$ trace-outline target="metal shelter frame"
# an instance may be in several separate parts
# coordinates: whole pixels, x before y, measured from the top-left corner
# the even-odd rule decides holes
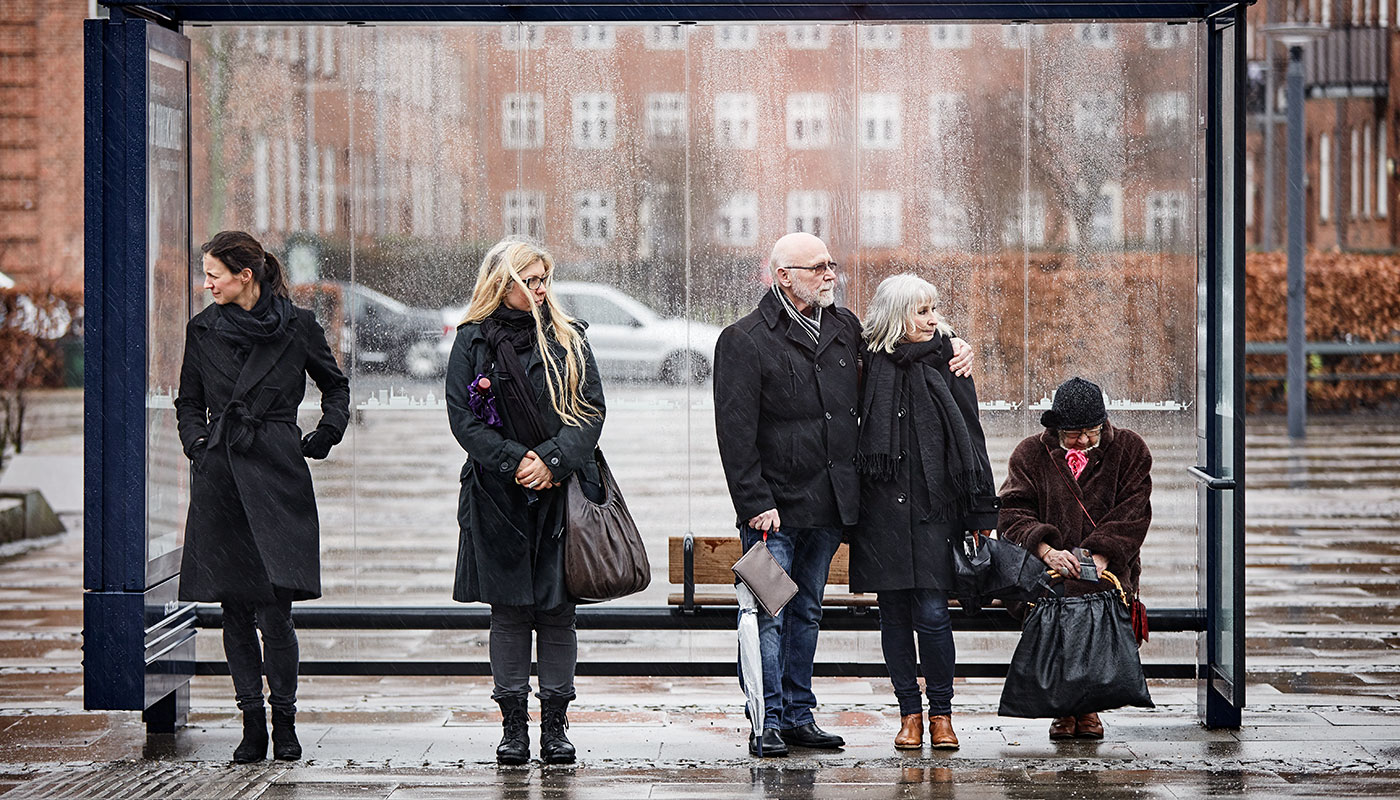
[[[86,205],[85,552],[84,638],[85,704],[88,709],[142,709],[150,731],[172,731],[184,723],[190,675],[226,672],[224,664],[195,662],[196,628],[220,624],[219,608],[177,602],[178,551],[148,560],[146,533],[147,249],[148,136],[147,69],[151,52],[189,64],[189,41],[180,32],[184,26],[226,23],[331,24],[400,23],[422,25],[453,23],[939,22],[1190,21],[1203,22],[1206,60],[1201,108],[1206,116],[1204,218],[1200,236],[1197,436],[1200,464],[1189,469],[1197,481],[1200,583],[1205,609],[1154,609],[1154,629],[1204,632],[1196,664],[1152,666],[1149,675],[1198,679],[1200,719],[1210,727],[1238,727],[1244,702],[1244,210],[1239,198],[1244,177],[1245,2],[888,2],[867,3],[754,0],[747,2],[518,0],[512,3],[453,3],[430,0],[170,0],[101,0],[111,18],[87,21],[85,32]],[[488,615],[483,608],[317,607],[296,610],[300,628],[486,628]],[[580,629],[721,628],[733,625],[731,610],[603,606],[578,610]],[[486,664],[470,662],[312,662],[303,663],[303,674],[487,674]],[[729,663],[580,663],[580,674],[733,674]],[[823,627],[850,630],[873,628],[875,616],[852,609],[828,614]],[[1010,630],[1015,624],[1002,613],[956,620],[958,629]],[[818,664],[818,675],[883,675],[881,664]],[[959,664],[959,675],[1005,675],[1005,664]],[[183,136],[189,154],[188,74],[186,70]]]

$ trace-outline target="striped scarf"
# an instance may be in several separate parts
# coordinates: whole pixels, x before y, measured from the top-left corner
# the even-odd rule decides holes
[[[800,327],[810,336],[814,343],[819,340],[822,308],[813,304],[814,317],[809,317],[799,312],[788,296],[780,288],[776,281],[772,286],[772,290],[791,318],[799,323]]]

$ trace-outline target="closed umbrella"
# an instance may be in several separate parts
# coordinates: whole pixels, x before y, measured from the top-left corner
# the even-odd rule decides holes
[[[1040,597],[1050,590],[1043,561],[1015,543],[981,536],[979,544],[971,534],[967,534],[962,543],[953,545],[955,581],[955,594],[964,608],[970,611],[978,610],[993,598],[1008,601],[1030,601]]]
[[[738,633],[740,676],[746,696],[746,709],[753,733],[757,735],[758,747],[761,755],[764,712],[764,692],[758,621],[758,603],[750,589],[741,581],[735,585],[739,608]]]

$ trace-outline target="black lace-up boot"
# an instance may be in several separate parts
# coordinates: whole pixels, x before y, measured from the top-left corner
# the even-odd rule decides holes
[[[503,735],[496,751],[497,763],[505,765],[521,765],[526,763],[530,758],[528,731],[527,697],[505,697],[496,699],[502,711]]]
[[[568,727],[567,710],[569,699],[551,698],[542,698],[541,731],[540,746],[542,759],[546,764],[573,763],[576,757],[575,748],[568,739],[565,732]]]

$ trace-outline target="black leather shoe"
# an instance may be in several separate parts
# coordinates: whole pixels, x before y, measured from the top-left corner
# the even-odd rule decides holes
[[[814,722],[794,728],[781,730],[781,737],[788,745],[819,749],[835,749],[844,747],[845,743],[843,737],[823,731]]]
[[[751,734],[749,740],[749,753],[755,757],[773,757],[788,756],[789,748],[784,742],[777,729],[764,728],[761,737],[757,734]]]

